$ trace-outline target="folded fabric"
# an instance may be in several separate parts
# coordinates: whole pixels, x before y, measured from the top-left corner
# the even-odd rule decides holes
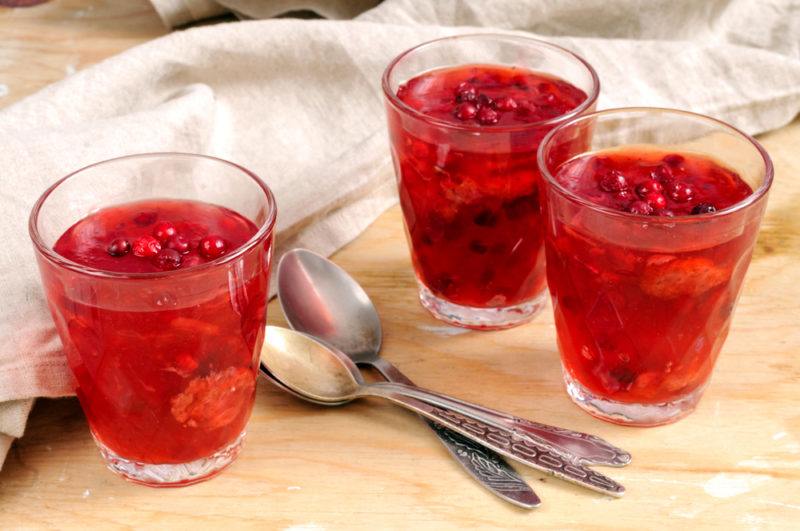
[[[272,188],[278,200],[277,251],[300,245],[328,255],[349,241],[396,200],[385,128],[380,76],[387,63],[402,50],[428,39],[451,34],[488,31],[478,25],[525,30],[576,51],[595,67],[602,81],[600,107],[639,105],[679,107],[716,116],[754,134],[787,124],[800,112],[800,19],[795,1],[774,1],[769,6],[744,0],[724,2],[617,0],[497,0],[490,5],[477,1],[388,0],[350,21],[280,19],[219,24],[177,32],[134,48],[69,77],[0,112],[0,164],[3,193],[0,202],[5,218],[0,249],[0,286],[5,297],[0,316],[0,459],[11,437],[19,437],[33,397],[70,395],[74,389],[41,289],[26,225],[31,206],[46,187],[71,171],[93,162],[130,153],[153,151],[185,151],[209,154],[233,160],[257,172]],[[187,13],[218,13],[210,0],[182,0]],[[320,7],[324,2],[285,2],[271,4],[297,8]],[[219,1],[246,14],[252,2]],[[153,0],[161,12],[177,0]]]

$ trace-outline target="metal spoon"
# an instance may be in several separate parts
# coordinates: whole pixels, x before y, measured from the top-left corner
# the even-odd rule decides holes
[[[411,381],[390,363],[379,356],[382,335],[380,319],[370,299],[357,283],[343,270],[325,258],[306,250],[296,249],[285,254],[278,265],[278,295],[285,317],[292,328],[309,334],[348,355],[354,362],[372,366],[380,372],[386,380],[413,385]],[[492,493],[513,504],[528,509],[538,507],[541,502],[540,498],[516,471],[499,455],[455,432],[446,429],[429,420],[424,419],[448,451],[469,474]]]
[[[372,396],[384,398],[403,406],[453,430],[468,438],[521,463],[590,489],[619,497],[624,493],[624,487],[613,480],[586,467],[573,456],[561,452],[548,445],[542,445],[513,431],[474,416],[444,395],[427,390],[391,382],[365,383],[357,367],[346,355],[300,332],[267,325],[264,346],[261,353],[261,361],[272,376],[295,392],[318,403],[341,404],[358,398]]]
[[[305,249],[296,249],[286,253],[281,260],[278,269],[278,290],[281,307],[287,320],[292,328],[311,335],[347,354],[355,363],[373,366],[389,381],[415,385],[388,361],[380,357],[382,332],[379,316],[368,295],[348,273],[326,258]],[[517,418],[488,408],[476,406],[482,414],[490,416],[510,429],[516,429],[560,450],[578,457],[582,463],[612,466],[625,466],[632,460],[630,454],[596,436]],[[442,438],[446,446],[453,451],[446,438]],[[472,475],[476,472],[465,464]],[[481,452],[473,444],[471,450]],[[464,451],[460,444],[456,451]],[[509,470],[507,463],[501,463]]]

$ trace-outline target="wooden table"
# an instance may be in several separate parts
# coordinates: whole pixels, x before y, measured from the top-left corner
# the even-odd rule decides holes
[[[186,528],[233,526],[303,530],[336,529],[507,527],[606,528],[694,527],[787,528],[800,526],[800,329],[800,214],[800,120],[761,139],[774,158],[777,175],[762,231],[729,337],[710,386],[696,413],[676,424],[652,429],[623,428],[598,421],[574,407],[563,391],[550,309],[529,325],[502,332],[467,332],[442,326],[419,306],[397,207],[384,214],[358,239],[333,258],[353,274],[374,299],[385,325],[385,354],[418,383],[529,418],[598,434],[632,451],[635,461],[629,468],[608,471],[629,488],[623,499],[613,499],[588,492],[526,469],[521,472],[545,501],[541,508],[528,513],[497,500],[465,476],[429,430],[411,414],[380,402],[361,402],[333,410],[299,402],[264,383],[260,386],[245,451],[231,469],[212,481],[182,489],[154,490],[128,484],[104,469],[76,399],[38,401],[24,437],[16,442],[0,475],[0,528],[53,527],[153,527]],[[166,33],[145,0],[115,2],[64,0],[26,9],[0,9],[0,95],[2,107],[45,85],[133,45]],[[270,304],[270,323],[283,323],[278,305]]]

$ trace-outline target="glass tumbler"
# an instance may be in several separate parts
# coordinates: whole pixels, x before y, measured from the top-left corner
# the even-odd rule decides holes
[[[645,108],[606,110],[570,120],[549,133],[540,146],[538,159],[544,182],[547,274],[567,392],[576,404],[597,417],[620,424],[647,426],[672,422],[693,411],[709,381],[716,360],[726,338],[763,215],[774,171],[769,156],[756,140],[729,125],[709,117],[677,110]],[[555,177],[560,167],[575,157],[608,151],[649,150],[667,153],[650,175],[671,176],[679,182],[686,154],[700,156],[737,173],[753,192],[729,207],[701,215],[643,216],[606,208],[572,192]]]
[[[399,55],[387,66],[382,82],[386,106],[391,147],[408,241],[422,305],[439,319],[450,324],[479,329],[509,328],[532,319],[545,304],[545,270],[536,149],[547,132],[567,119],[594,110],[600,83],[590,64],[566,49],[531,38],[491,34],[479,34],[444,38],[421,44]],[[544,120],[516,125],[481,126],[473,122],[456,123],[420,112],[400,99],[398,89],[410,79],[430,71],[467,65],[481,67],[515,67],[559,78],[586,93],[586,99],[569,111]]]
[[[46,190],[33,208],[29,225],[46,297],[76,384],[76,392],[93,436],[109,469],[130,480],[150,486],[181,486],[207,479],[229,465],[239,453],[254,402],[259,352],[263,342],[276,206],[271,191],[254,173],[225,160],[193,154],[155,153],[122,157],[94,164],[68,175]],[[72,225],[99,209],[137,200],[197,200],[230,209],[254,223],[258,231],[243,245],[216,259],[191,268],[149,273],[125,273],[97,269],[68,260],[53,250],[54,243]]]

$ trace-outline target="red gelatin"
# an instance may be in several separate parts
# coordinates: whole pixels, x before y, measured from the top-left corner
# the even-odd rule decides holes
[[[565,209],[555,213],[547,244],[548,276],[563,363],[568,374],[596,396],[618,402],[656,405],[678,399],[702,387],[710,376],[719,347],[727,333],[731,313],[743,277],[757,224],[751,225],[745,233],[722,234],[700,226],[684,231],[680,242],[675,243],[676,234],[653,227],[635,234],[629,224],[614,225],[583,206],[565,215]],[[712,205],[718,210],[732,206],[754,193],[738,174],[711,159],[690,153],[679,154],[628,148],[580,156],[561,165],[554,178],[566,188],[597,205],[631,214],[669,217],[694,215],[692,211]],[[635,197],[619,198],[617,193],[598,185],[605,177],[605,171],[619,172],[631,187],[649,198],[656,193],[665,204],[666,209]],[[681,187],[671,189],[667,183],[658,183],[667,193],[662,196],[652,184],[654,173],[663,179],[680,178]],[[670,172],[654,171],[661,166]]]
[[[268,281],[263,266],[269,255],[259,251],[241,256],[234,279],[226,266],[193,269],[211,261],[198,250],[198,242],[209,231],[224,238],[230,252],[244,245],[258,230],[252,222],[227,208],[199,202],[172,200],[154,200],[105,208],[72,225],[53,246],[58,254],[82,265],[117,273],[159,273],[153,277],[139,278],[133,276],[99,280],[92,284],[92,295],[78,300],[65,283],[44,275],[49,303],[59,309],[55,313],[70,365],[77,381],[77,392],[94,435],[107,447],[126,458],[147,463],[185,463],[208,456],[232,442],[244,429],[253,405],[257,368],[255,354],[263,339]],[[152,257],[119,252],[120,241],[155,240],[154,231],[169,242]]]
[[[543,236],[540,213],[536,148],[553,124],[533,125],[572,111],[588,98],[584,92],[563,80],[523,68],[486,65],[467,65],[457,67],[432,70],[413,78],[398,88],[396,97],[428,118],[413,122],[389,106],[389,127],[400,195],[416,273],[421,282],[438,297],[459,305],[476,308],[492,308],[512,306],[531,300],[543,290],[545,283]],[[454,124],[454,130],[440,123]]]

